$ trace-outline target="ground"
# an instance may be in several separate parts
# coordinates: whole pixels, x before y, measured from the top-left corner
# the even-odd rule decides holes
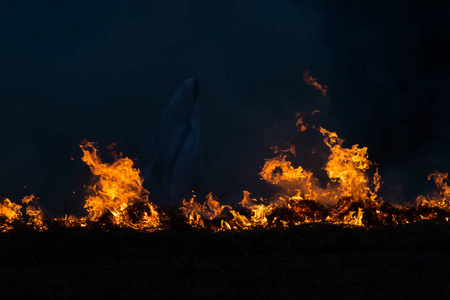
[[[150,233],[141,233],[125,229],[83,229],[58,228],[42,233],[24,230],[0,234],[0,285],[2,296],[38,299],[260,299],[357,299],[450,299],[450,224],[419,223],[396,227],[388,226],[368,229],[326,225],[301,226],[285,230],[258,230],[243,232],[218,232],[187,230],[169,230]]]

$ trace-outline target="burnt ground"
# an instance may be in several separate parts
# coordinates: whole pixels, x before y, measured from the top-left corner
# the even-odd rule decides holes
[[[299,226],[288,230],[258,230],[243,232],[213,232],[190,230],[171,230],[148,233],[141,233],[125,229],[114,229],[107,231],[100,229],[55,228],[49,231],[40,233],[24,229],[0,235],[0,284],[2,299],[20,298],[43,299],[263,299],[337,299],[341,298],[384,299],[450,299],[450,224],[421,223],[395,227],[383,227],[368,229],[326,225]]]

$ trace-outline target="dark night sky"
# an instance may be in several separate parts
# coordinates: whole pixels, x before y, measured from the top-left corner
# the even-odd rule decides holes
[[[263,196],[267,188],[257,175],[266,157],[271,157],[270,145],[284,146],[289,141],[308,152],[312,146],[295,132],[295,112],[321,111],[318,124],[338,133],[350,146],[355,143],[369,147],[369,157],[378,164],[384,181],[383,196],[392,201],[412,200],[418,193],[427,192],[426,176],[434,169],[450,171],[450,125],[447,108],[450,61],[449,21],[450,7],[449,2],[363,1],[140,1],[112,0],[108,1],[1,1],[0,6],[0,117],[2,144],[0,150],[2,170],[0,176],[1,195],[18,202],[24,194],[33,193],[40,197],[44,207],[56,214],[79,209],[83,198],[83,185],[90,181],[89,172],[80,160],[79,142],[85,138],[104,146],[118,141],[118,150],[144,164],[152,147],[153,136],[165,106],[179,85],[188,77],[197,76],[200,84],[201,118],[203,132],[205,191],[214,191],[223,202],[239,202],[244,188],[258,197]],[[302,82],[303,70],[308,70],[323,83],[329,86],[329,96],[325,97]],[[308,162],[315,168],[321,164]]]

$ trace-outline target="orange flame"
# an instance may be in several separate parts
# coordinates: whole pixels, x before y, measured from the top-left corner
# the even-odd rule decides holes
[[[434,179],[435,184],[437,189],[431,196],[429,195],[425,196],[421,195],[416,198],[416,205],[419,207],[423,207],[438,208],[450,211],[450,187],[447,183],[448,179],[448,173],[443,173],[436,170],[428,176],[428,180]],[[422,219],[429,219],[430,216],[426,217],[422,216]]]
[[[37,198],[32,194],[33,195],[26,196],[22,199],[22,203],[27,205],[26,208],[26,215],[28,216],[28,220],[27,225],[31,226],[36,229],[40,231],[42,231],[47,230],[47,227],[44,223],[44,217],[43,213],[41,209],[36,202]]]
[[[20,220],[22,216],[22,213],[20,212],[21,206],[13,203],[8,199],[6,197],[0,204],[0,218],[4,220],[0,223],[0,231],[5,232],[11,230],[13,227],[13,223],[16,221]]]
[[[317,82],[317,78],[315,78],[309,75],[309,70],[306,70],[303,75],[303,79],[307,85],[309,85],[313,87],[314,89],[319,90],[322,92],[323,96],[327,96],[326,95],[328,88],[326,85],[322,85]]]
[[[207,197],[206,201],[203,205],[195,201],[195,194],[189,202],[183,200],[181,210],[184,213],[188,220],[188,224],[194,227],[201,228],[205,227],[203,220],[212,220],[220,216],[225,208],[231,208],[225,205],[220,205],[220,203],[210,192]]]
[[[304,118],[304,114],[297,113],[296,116],[296,123],[297,131],[302,132],[306,131],[308,129],[307,125],[303,119]]]
[[[368,158],[367,151],[367,147],[358,148],[358,145],[353,145],[350,149],[342,147],[344,140],[340,139],[335,132],[330,132],[320,126],[320,131],[325,137],[324,142],[331,149],[331,154],[325,167],[329,178],[333,181],[339,183],[338,193],[338,197],[349,197],[356,201],[365,201],[374,200],[378,197],[376,193],[379,187],[379,176],[377,171],[371,181],[366,172],[372,163]]]
[[[373,176],[368,175],[369,166],[373,164],[368,158],[366,147],[360,148],[357,144],[349,148],[342,147],[344,140],[340,139],[337,134],[320,127],[319,130],[324,137],[325,144],[329,147],[331,152],[325,167],[328,177],[333,184],[329,184],[325,189],[319,187],[318,181],[311,172],[300,166],[294,167],[288,157],[296,155],[295,147],[291,145],[289,149],[283,150],[273,146],[274,151],[278,156],[266,160],[260,173],[261,178],[270,184],[282,187],[286,194],[278,197],[275,201],[262,200],[258,205],[258,200],[250,198],[250,193],[245,190],[243,199],[240,203],[242,210],[236,210],[228,206],[220,205],[219,201],[209,194],[205,203],[201,205],[192,198],[189,202],[184,201],[181,209],[192,226],[199,228],[212,227],[204,223],[204,219],[209,222],[222,217],[220,225],[212,226],[217,230],[245,230],[260,227],[287,226],[320,221],[357,226],[363,226],[363,218],[366,208],[379,214],[379,209],[382,203],[377,194],[380,183],[380,177],[377,170]],[[315,207],[306,201],[310,201],[333,207],[326,218],[318,216],[313,211]],[[289,212],[290,217],[284,218],[274,215],[283,210]],[[223,220],[225,208],[232,215],[231,219]],[[356,203],[360,207],[355,207]]]
[[[95,222],[107,215],[114,225],[125,226],[140,229],[147,229],[156,228],[160,225],[159,216],[154,206],[149,202],[148,198],[149,192],[142,187],[142,179],[139,174],[139,170],[133,167],[133,161],[127,157],[121,158],[121,154],[116,155],[114,163],[104,163],[100,160],[95,144],[84,140],[80,146],[83,153],[82,160],[90,167],[91,171],[97,179],[96,183],[89,187],[90,194],[86,201],[85,207],[88,212],[87,220]],[[137,216],[136,211],[132,211],[134,207],[139,207],[143,210],[142,215]]]
[[[195,228],[207,228],[214,231],[237,230],[248,230],[260,228],[281,228],[308,223],[328,223],[355,226],[364,226],[372,224],[402,224],[424,220],[430,220],[450,222],[450,187],[448,183],[448,174],[435,171],[427,177],[429,181],[433,179],[437,188],[434,194],[416,197],[416,207],[406,205],[394,206],[385,202],[377,195],[381,182],[381,177],[368,156],[368,149],[357,144],[348,148],[344,147],[344,141],[334,132],[307,124],[303,118],[304,114],[297,114],[297,127],[302,131],[309,129],[318,130],[330,152],[328,159],[323,168],[326,172],[325,182],[319,182],[312,171],[294,165],[290,158],[297,156],[296,147],[291,144],[288,149],[272,148],[276,157],[266,159],[259,173],[262,180],[279,187],[279,193],[270,199],[255,199],[250,197],[250,192],[244,191],[238,207],[223,205],[212,193],[208,194],[204,203],[198,203],[194,196],[188,201],[184,200],[180,210],[187,224]],[[143,188],[139,170],[135,168],[132,160],[119,154],[115,155],[112,163],[102,162],[95,144],[84,140],[80,146],[83,153],[82,160],[88,165],[94,176],[95,182],[88,187],[89,195],[86,200],[87,217],[79,218],[72,216],[51,220],[65,227],[87,227],[94,223],[104,226],[111,225],[148,231],[162,228],[168,217],[149,202],[149,192]],[[39,231],[47,230],[48,221],[37,203],[37,199],[33,194],[22,199],[23,206],[13,203],[8,199],[3,199],[0,203],[0,232],[11,231],[20,223]]]

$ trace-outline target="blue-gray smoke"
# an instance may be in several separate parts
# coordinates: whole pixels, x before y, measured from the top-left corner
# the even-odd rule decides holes
[[[257,176],[265,157],[271,156],[270,145],[283,146],[288,141],[303,149],[310,149],[314,139],[299,137],[294,128],[294,113],[320,109],[318,124],[337,133],[349,143],[368,147],[371,159],[379,163],[386,197],[394,201],[411,199],[425,187],[426,175],[434,169],[449,170],[449,119],[446,112],[449,44],[445,37],[449,10],[448,0],[430,4],[418,1],[402,4],[396,1],[255,1],[118,1],[31,1],[4,1],[0,3],[1,36],[0,101],[1,149],[0,194],[17,201],[25,194],[33,193],[40,197],[44,208],[57,214],[67,211],[81,211],[84,186],[90,182],[90,173],[80,160],[79,142],[85,138],[104,146],[118,141],[118,150],[137,160],[137,166],[142,167],[148,162],[159,123],[168,101],[184,79],[196,76],[200,82],[204,181],[203,192],[214,191],[221,200],[231,203],[240,201],[242,189],[248,189],[256,197],[269,196],[272,191]],[[325,98],[302,81],[302,73],[306,70],[329,87],[329,97]],[[302,160],[310,151],[299,152],[299,161],[321,173],[321,158]]]

